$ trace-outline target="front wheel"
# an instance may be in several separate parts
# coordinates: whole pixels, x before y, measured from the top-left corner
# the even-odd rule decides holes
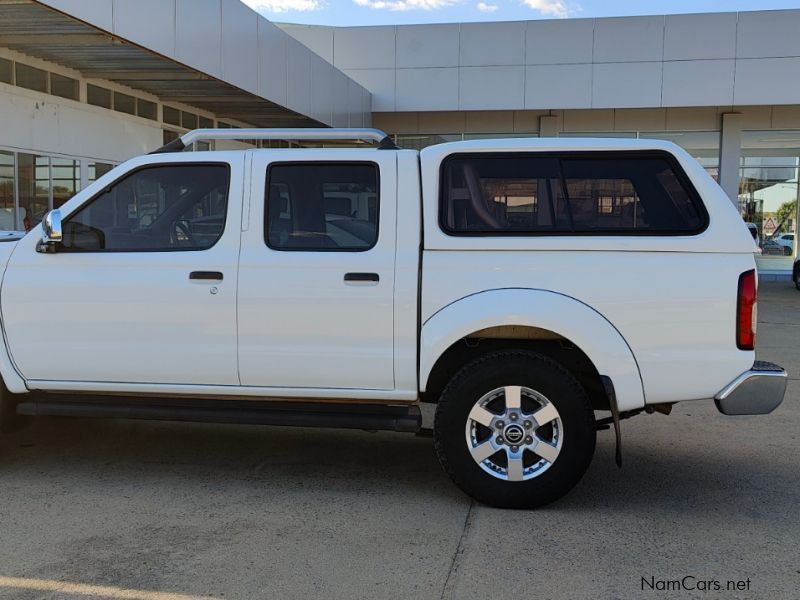
[[[588,468],[594,452],[596,436],[592,407],[583,388],[569,372],[550,358],[531,351],[509,350],[490,353],[471,361],[455,375],[442,393],[437,408],[434,427],[435,446],[440,462],[453,481],[465,492],[482,503],[503,508],[534,508],[557,500],[573,488]]]

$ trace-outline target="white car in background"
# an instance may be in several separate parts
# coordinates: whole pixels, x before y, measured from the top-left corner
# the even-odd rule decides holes
[[[786,233],[773,237],[772,240],[777,244],[783,247],[786,254],[790,254],[793,249],[795,236],[794,233]]]

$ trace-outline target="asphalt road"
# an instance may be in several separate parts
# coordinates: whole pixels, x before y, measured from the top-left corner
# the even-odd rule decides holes
[[[145,600],[184,600],[188,598],[498,598],[800,598],[800,442],[800,294],[784,282],[761,286],[759,356],[786,365],[792,378],[785,403],[769,417],[723,418],[710,402],[679,404],[670,416],[641,416],[623,423],[625,468],[614,467],[611,432],[600,433],[598,450],[588,474],[570,495],[552,507],[533,512],[495,510],[474,504],[449,483],[435,459],[431,440],[405,434],[113,421],[40,420],[23,432],[0,438],[0,598],[18,600],[41,598],[133,598]],[[683,592],[643,589],[642,577],[654,584],[686,577],[689,586],[708,580],[741,582],[737,591]]]

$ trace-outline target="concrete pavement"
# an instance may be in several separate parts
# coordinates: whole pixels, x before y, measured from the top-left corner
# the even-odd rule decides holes
[[[106,421],[39,420],[29,429],[0,439],[0,598],[14,600],[103,597],[161,600],[203,596],[233,599],[268,598],[668,598],[797,598],[800,594],[797,542],[800,536],[800,294],[785,282],[761,285],[759,357],[786,365],[792,378],[785,403],[771,416],[732,418],[719,415],[711,402],[680,403],[670,416],[644,415],[623,423],[624,469],[614,467],[612,433],[601,431],[595,461],[578,487],[559,503],[536,512],[504,511],[476,505],[451,485],[435,459],[431,440],[402,434],[213,425]],[[643,590],[642,577],[656,584],[688,576],[697,580],[748,581],[749,591],[687,593]]]

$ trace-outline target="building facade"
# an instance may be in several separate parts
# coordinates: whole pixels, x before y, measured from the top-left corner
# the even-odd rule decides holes
[[[800,181],[800,10],[492,23],[336,28],[271,23],[235,0],[0,0],[0,228],[25,228],[111,166],[194,127],[295,126],[373,126],[393,134],[400,146],[418,148],[439,142],[480,137],[539,136],[607,136],[669,139],[689,150],[718,181],[747,221],[756,225],[762,250],[758,260],[763,273],[787,273],[797,249],[792,238],[797,228]]]

